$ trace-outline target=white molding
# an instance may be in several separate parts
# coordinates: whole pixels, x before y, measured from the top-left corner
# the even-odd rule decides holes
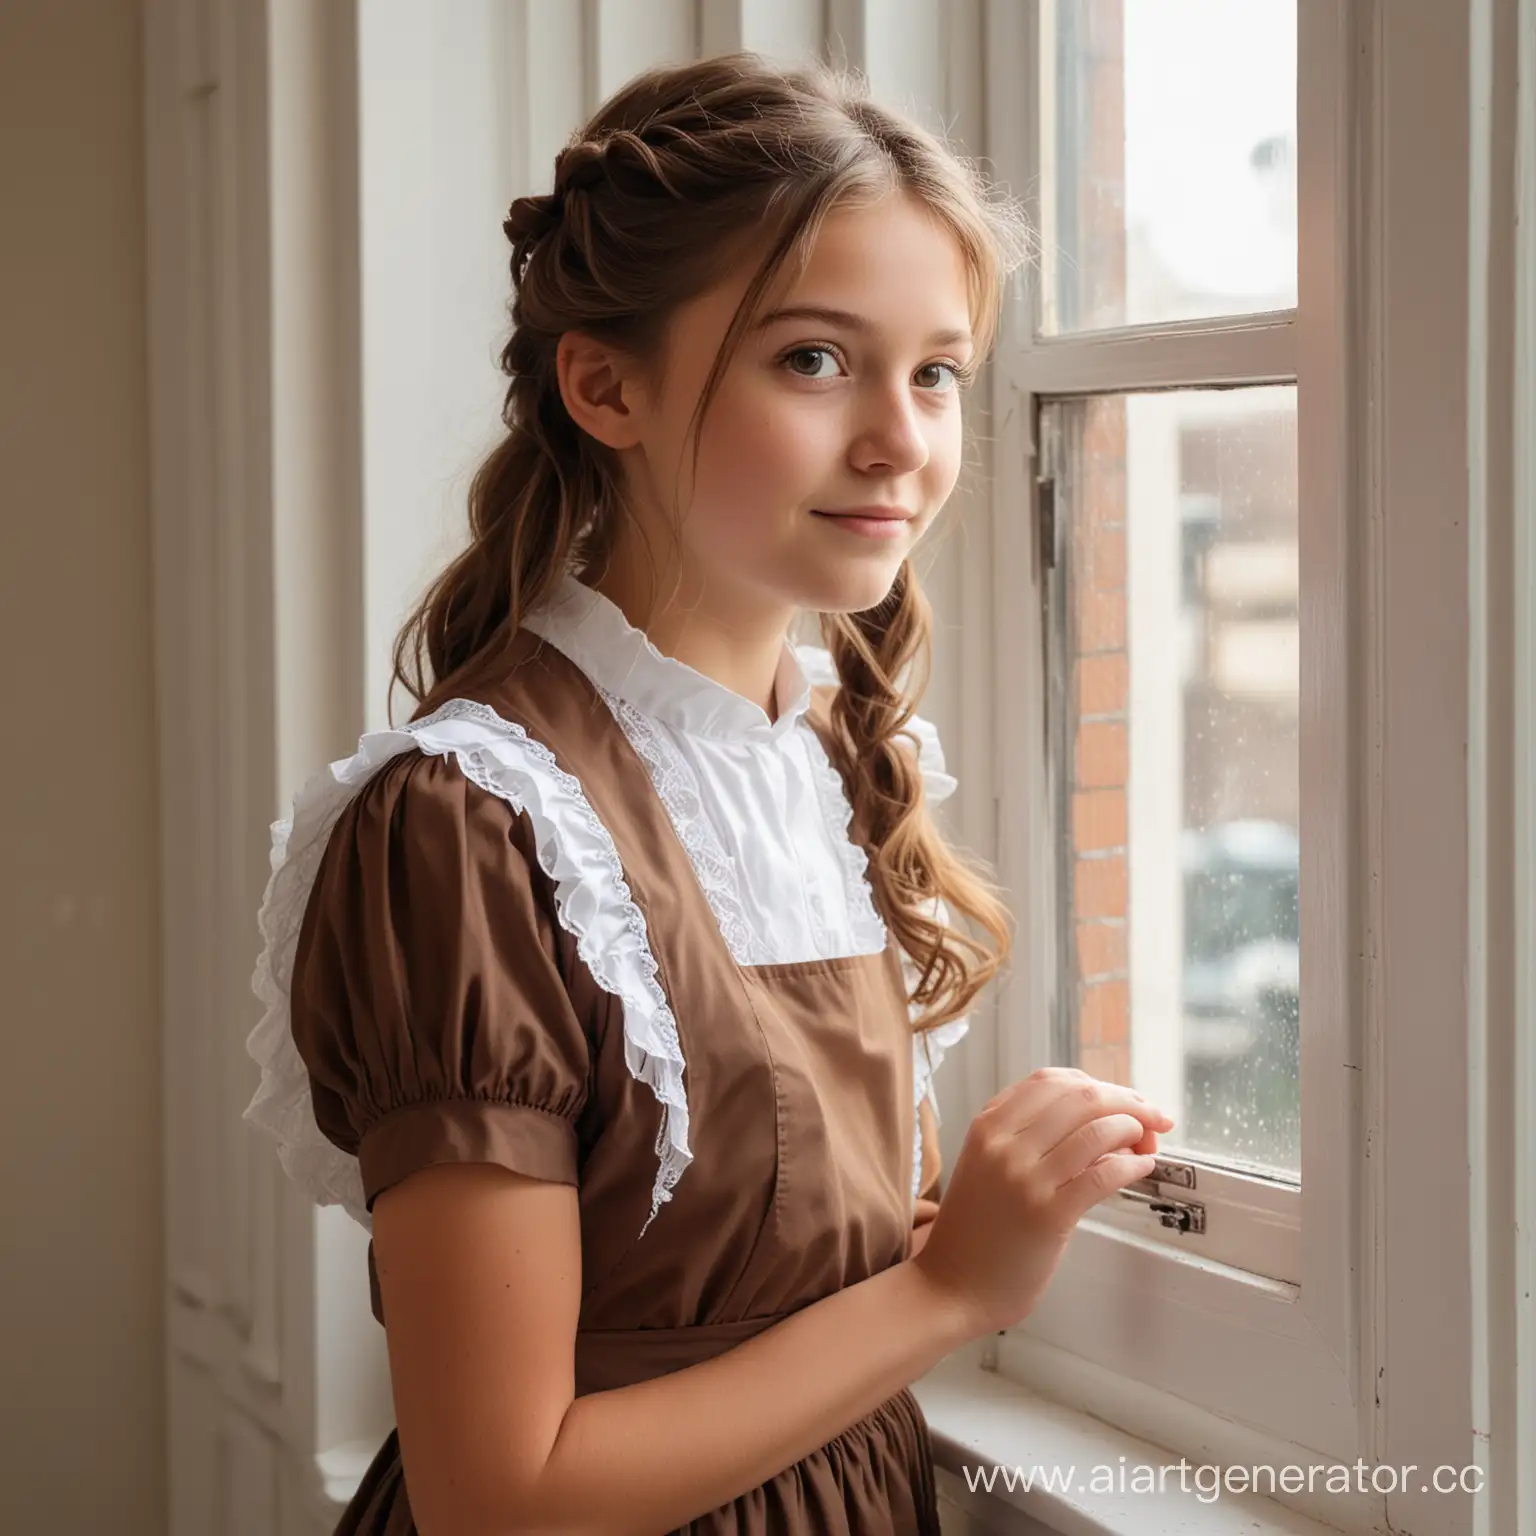
[[[509,0],[511,19],[507,32],[515,41],[506,76],[506,92],[513,129],[509,137],[509,150],[517,181],[507,189],[507,202],[520,191],[544,192],[553,185],[553,160],[574,128],[584,121],[596,103],[593,93],[595,69],[588,60],[586,6],[542,4],[537,0]]]
[[[1499,1473],[1491,1430],[1496,1413],[1494,1376],[1502,1374],[1492,1337],[1500,1324],[1489,1276],[1498,1269],[1490,1187],[1500,1176],[1490,1165],[1490,1121],[1498,1094],[1490,1079],[1491,1057],[1500,1048],[1491,1013],[1503,985],[1494,951],[1503,951],[1508,932],[1495,876],[1509,873],[1490,835],[1490,822],[1498,818],[1497,790],[1490,780],[1491,759],[1498,758],[1491,730],[1497,695],[1507,680],[1496,649],[1498,615],[1490,612],[1490,595],[1499,585],[1489,563],[1503,531],[1490,520],[1489,452],[1490,414],[1503,425],[1497,397],[1490,403],[1489,320],[1494,208],[1492,83],[1496,68],[1493,43],[1497,0],[1473,0],[1470,50],[1472,103],[1469,166],[1469,270],[1470,282],[1468,358],[1469,700],[1468,739],[1469,945],[1468,1154],[1473,1195],[1468,1204],[1472,1271],[1472,1453],[1490,1479],[1483,1511],[1473,1530],[1492,1533],[1494,1508],[1508,1501],[1507,1474]]]
[[[1011,358],[1033,343],[1031,272],[1025,269],[1016,274],[1001,318],[992,368],[991,424],[993,433],[991,627],[985,647],[1007,666],[993,663],[989,706],[994,742],[992,777],[997,799],[997,863],[1000,880],[1010,893],[1017,926],[1014,963],[994,987],[997,1005],[996,1078],[985,1097],[1052,1060],[1050,1031],[1056,978],[1055,853],[1049,808],[1052,791],[1044,740],[1048,661],[1044,621],[1048,574],[1039,557],[1033,516],[1040,467],[1033,399],[1013,382]],[[1026,93],[1009,88],[1015,73],[1032,80],[1033,36],[1025,6],[990,0],[985,10],[986,161],[993,173],[1016,193],[1030,184],[1025,168],[1033,152],[1033,118]],[[1015,707],[1019,698],[1040,701],[1027,712]]]
[[[1359,707],[1366,650],[1356,619],[1363,570],[1354,533],[1361,410],[1352,386],[1362,344],[1356,312],[1366,270],[1356,210],[1365,181],[1356,128],[1362,84],[1359,75],[1360,39],[1355,8],[1324,0],[1299,0],[1298,107],[1310,132],[1298,135],[1298,203],[1316,212],[1323,229],[1298,241],[1298,534],[1301,556],[1301,708],[1298,725],[1303,839],[1301,934],[1303,962],[1302,1137],[1302,1300],[1318,1338],[1337,1364],[1340,1382],[1361,1415],[1369,1396],[1359,1358],[1357,1275],[1367,1206],[1362,1161],[1368,1137],[1359,1085],[1361,900],[1373,866],[1361,863],[1364,790]]]
[[[952,826],[958,841],[996,867],[998,772],[993,701],[999,660],[995,647],[995,529],[990,500],[1000,469],[995,428],[998,393],[993,365],[988,362],[968,401],[966,469],[944,515],[954,526],[944,547],[952,577],[944,595],[953,606],[935,643],[936,658],[945,664],[937,685],[949,690],[946,751],[960,783]],[[943,1095],[942,1151],[945,1168],[952,1167],[971,1117],[996,1091],[1000,986],[986,987],[970,1013],[971,1027],[963,1046],[951,1055]],[[978,155],[985,143],[983,7],[980,0],[953,0],[948,15],[950,29],[944,107],[949,138],[968,155]]]
[[[166,1000],[167,1349],[185,1437],[214,1415],[212,1462],[179,1441],[170,1456],[172,1531],[310,1529],[314,1447],[337,1408],[317,1365],[317,1303],[325,1255],[312,1206],[284,1179],[274,1157],[240,1117],[256,1086],[244,1043],[259,1011],[249,985],[259,939],[254,917],[269,870],[270,826],[295,786],[361,727],[361,584],[357,294],[355,30],[351,4],[316,8],[290,0],[249,7],[230,0],[147,0],[145,22],[151,431]],[[366,1279],[360,1262],[348,1268],[353,1311],[368,1319]],[[343,1359],[342,1379],[364,1379]]]
[[[269,823],[281,812],[281,788],[335,742],[285,725],[319,694],[313,719],[334,723],[323,663],[347,660],[346,628],[328,633],[357,550],[336,552],[331,521],[304,516],[312,506],[345,510],[346,396],[347,308],[332,281],[347,265],[347,165],[350,7],[242,6],[231,0],[147,0],[144,37],[151,435],[165,1002],[167,1348],[174,1438],[168,1467],[173,1532],[307,1529],[304,1452],[318,1429],[313,1214],[240,1116],[256,1085],[244,1043],[258,1011],[249,984],[258,940],[253,917],[268,873]],[[307,431],[335,454],[286,451]],[[318,349],[289,373],[294,334]],[[325,210],[294,239],[294,212]]]
[[[826,48],[829,60],[836,65],[860,69],[866,68],[868,59],[867,38],[867,12],[872,0],[825,0]]]
[[[1515,39],[1518,85],[1515,214],[1515,377],[1513,390],[1515,643],[1515,855],[1518,878],[1513,912],[1515,933],[1521,936],[1511,1027],[1515,1037],[1513,1154],[1517,1243],[1513,1292],[1517,1367],[1515,1415],[1507,1436],[1512,1448],[1536,1443],[1536,947],[1528,939],[1536,929],[1536,0],[1519,0]],[[1536,1463],[1517,1453],[1516,1536],[1536,1536]]]
[[[243,1040],[256,1019],[249,984],[255,946],[254,911],[267,874],[268,825],[276,799],[270,737],[274,682],[271,666],[270,428],[267,17],[264,9],[221,0],[145,0],[144,38],[150,455],[153,532],[162,938],[166,1205],[166,1349],[173,1439],[169,1460],[171,1529],[175,1536],[216,1528],[229,1508],[258,1513],[249,1492],[271,1485],[281,1439],[304,1412],[295,1396],[282,1309],[283,1281],[275,1174],[239,1117],[254,1087]]]
[[[754,51],[774,60],[793,62],[821,56],[827,35],[826,0],[699,0],[699,54],[704,57],[744,49]]]
[[[214,861],[204,854],[246,806],[239,731],[249,686],[239,630],[245,561],[261,552],[243,547],[240,501],[262,493],[262,458],[239,407],[262,380],[247,343],[261,331],[262,248],[243,244],[250,209],[237,195],[240,118],[260,83],[232,70],[230,27],[238,21],[217,4],[154,4],[146,12],[146,59],[152,488],[164,926],[167,1263],[172,1303],[217,1311],[242,1331],[252,1326],[253,1288],[241,1223],[226,1223],[225,1212],[244,1205],[243,1138],[230,1132],[235,1033],[208,1027],[229,1017],[239,998],[230,953],[207,940],[241,915],[241,885],[265,859],[249,837]]]
[[[1428,1213],[1466,1210],[1467,1098],[1446,1088],[1466,1081],[1467,869],[1465,733],[1468,709],[1465,374],[1447,362],[1465,355],[1468,293],[1467,249],[1468,9],[1463,0],[1388,0],[1374,6],[1367,38],[1373,73],[1364,116],[1369,136],[1369,344],[1363,380],[1367,453],[1360,520],[1367,534],[1369,648],[1374,658],[1365,704],[1372,730],[1367,767],[1377,856],[1369,861],[1373,890],[1364,1066],[1369,1128],[1365,1315],[1374,1325],[1375,1410],[1367,1452],[1385,1464],[1464,1462],[1468,1456],[1470,1300],[1467,1222],[1426,1219]],[[1410,1490],[1387,1501],[1392,1524],[1428,1536],[1464,1530],[1468,1499]]]
[[[641,70],[653,65],[679,63],[698,56],[699,29],[698,0],[584,0],[588,43],[594,68],[592,108]]]
[[[363,516],[362,311],[359,60],[358,18],[355,3],[316,8],[285,0],[270,11],[272,165],[268,191],[271,226],[272,497],[259,515],[274,555],[267,597],[275,703],[264,733],[277,769],[269,820],[290,810],[293,793],[315,770],[354,742],[365,725],[368,568]],[[282,1316],[285,1396],[293,1405],[286,1451],[295,1476],[307,1485],[316,1451],[376,1425],[387,1413],[368,1392],[383,1373],[383,1342],[369,1316],[361,1255],[345,1221],[329,1220],[284,1178],[267,1147],[264,1152],[279,1183],[283,1264]]]
[[[1479,1536],[1536,1534],[1536,1474],[1527,1451],[1536,1427],[1536,1264],[1533,1260],[1536,1068],[1531,927],[1536,870],[1531,814],[1536,765],[1532,747],[1532,606],[1536,591],[1531,442],[1536,430],[1536,330],[1533,326],[1536,188],[1536,8],[1526,0],[1472,0],[1470,35],[1468,442],[1470,677],[1468,731],[1469,942],[1468,1149],[1471,1172],[1471,1457],[1487,1477],[1486,1491],[1473,1505],[1471,1530]]]
[[[1178,387],[1195,387],[1292,381],[1297,374],[1298,330],[1294,312],[1286,312],[1035,338],[1032,344],[1010,354],[1007,377],[1018,389],[1041,396]]]

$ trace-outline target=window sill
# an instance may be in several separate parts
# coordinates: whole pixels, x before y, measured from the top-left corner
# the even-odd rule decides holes
[[[1137,1469],[1177,1466],[1177,1454],[1118,1430],[1089,1415],[1051,1402],[981,1366],[986,1341],[979,1341],[944,1360],[911,1386],[930,1426],[936,1468],[946,1474],[944,1496],[978,1518],[978,1529],[1008,1531],[1010,1511],[1024,1517],[1016,1528],[1022,1532],[1044,1531],[1072,1536],[1143,1536],[1176,1531],[1182,1536],[1229,1536],[1239,1528],[1245,1536],[1336,1536],[1338,1531],[1261,1494],[1197,1492],[1193,1464],[1184,1488],[1176,1471],[1167,1474],[1161,1491],[1133,1491]],[[1095,1470],[1107,1469],[1117,1491],[1095,1491]],[[1037,1468],[1034,1488],[1019,1486]],[[1007,1488],[1004,1474],[1014,1474],[1015,1487]],[[1074,1468],[1076,1486],[1066,1485]],[[1046,1477],[1053,1486],[1037,1486]]]
[[[318,1480],[317,1499],[320,1510],[334,1522],[344,1511],[356,1493],[379,1447],[377,1443],[351,1442],[318,1453],[314,1459]]]

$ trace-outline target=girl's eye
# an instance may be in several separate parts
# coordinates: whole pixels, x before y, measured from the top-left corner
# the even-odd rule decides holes
[[[956,365],[944,362],[935,362],[924,365],[918,369],[914,377],[920,388],[937,392],[946,392],[959,386],[963,378],[961,371]]]
[[[822,379],[836,376],[837,359],[830,349],[822,347],[802,347],[788,353],[783,362],[799,376],[810,379]],[[824,362],[830,362],[833,366],[829,373],[820,366]],[[808,361],[810,366],[802,366]]]
[[[831,346],[805,346],[794,349],[783,356],[781,362],[799,377],[814,380],[824,380],[838,377],[841,369],[841,358]],[[913,376],[917,386],[927,392],[942,393],[958,388],[969,379],[969,370],[957,364],[945,361],[938,361],[921,366]]]

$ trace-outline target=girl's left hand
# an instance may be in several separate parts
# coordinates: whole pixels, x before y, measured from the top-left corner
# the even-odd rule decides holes
[[[933,1221],[939,1210],[939,1202],[920,1198],[915,1202],[913,1222],[913,1234],[908,1257],[913,1258],[920,1252],[927,1239]]]

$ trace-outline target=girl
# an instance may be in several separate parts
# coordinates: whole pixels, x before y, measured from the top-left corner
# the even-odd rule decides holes
[[[437,581],[397,642],[394,669],[418,703],[408,725],[373,733],[304,788],[275,834],[255,986],[268,1011],[250,1040],[264,1083],[246,1116],[273,1132],[290,1175],[370,1228],[371,1302],[386,1332],[397,1420],[337,1532],[479,1536],[490,1532],[937,1533],[928,1431],[908,1384],[957,1346],[1029,1313],[1081,1214],[1148,1171],[1165,1116],[1133,1092],[1071,1071],[1041,1070],[994,1097],[970,1127],[942,1200],[930,1075],[972,999],[1008,956],[1007,911],[983,877],[938,837],[927,806],[954,787],[905,677],[928,653],[930,616],[910,559],[954,486],[962,453],[960,391],[989,344],[1019,229],[1007,205],[937,141],[824,70],[780,70],[743,54],[644,74],[615,95],[557,158],[552,193],[516,199],[506,223],[514,288],[504,438],[472,483],[470,546]],[[826,650],[788,641],[801,610],[819,614]],[[951,907],[977,922],[989,944],[948,924]]]

